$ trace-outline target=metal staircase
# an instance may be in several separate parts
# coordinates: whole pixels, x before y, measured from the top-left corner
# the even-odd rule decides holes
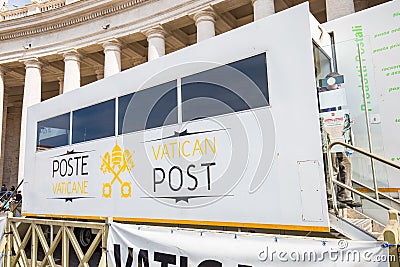
[[[345,208],[339,209],[337,200],[334,192],[333,193],[332,203],[334,208],[330,210],[329,215],[331,227],[331,231],[335,231],[341,235],[350,239],[357,240],[379,240],[383,241],[384,237],[385,225],[388,225],[389,219],[389,216],[387,221],[384,221],[373,213],[366,214],[362,208]],[[347,185],[333,179],[332,157],[327,157],[329,170],[328,181],[331,187],[334,191],[334,185],[347,189],[360,198],[364,204],[371,201],[376,207],[386,210],[389,215],[389,211],[397,217],[400,212],[398,208],[400,205],[400,201],[388,195],[378,191],[375,178],[374,176],[374,189],[358,181],[352,181],[356,188],[347,186]],[[351,149],[366,156],[400,170],[400,166],[377,155],[368,152],[360,148],[339,141],[331,143],[328,147],[327,152],[329,156],[332,146],[339,145]],[[371,193],[362,193],[360,188],[364,188]]]
[[[377,221],[354,209],[347,208],[345,209],[341,209],[342,216],[339,216],[332,212],[329,215],[331,229],[339,233],[343,236],[350,239],[355,240],[373,241],[378,240],[383,241],[383,233],[385,226]]]

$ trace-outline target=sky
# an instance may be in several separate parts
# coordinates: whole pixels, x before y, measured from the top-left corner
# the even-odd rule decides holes
[[[31,2],[31,0],[8,0],[8,8],[11,9],[17,8],[14,6],[22,7],[27,4],[30,4]]]

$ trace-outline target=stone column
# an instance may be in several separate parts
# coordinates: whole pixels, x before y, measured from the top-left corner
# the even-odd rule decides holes
[[[2,145],[1,138],[3,135],[3,127],[2,127],[4,122],[3,117],[3,111],[5,106],[4,101],[5,86],[5,82],[4,78],[6,69],[4,67],[0,66],[0,152],[2,156],[2,154],[1,152],[3,148]],[[0,161],[3,161],[2,157],[1,155]]]
[[[2,123],[1,128],[2,126],[1,139],[1,147],[0,166],[0,170],[1,170],[0,174],[1,180],[1,184],[5,183],[9,185],[10,185],[10,176],[6,177],[4,175],[5,172],[4,169],[5,156],[6,146],[7,127],[8,127],[7,121],[8,119],[8,96],[5,92],[4,94],[3,105],[2,113],[3,111],[2,118]],[[18,173],[18,169],[14,168],[15,172]],[[17,179],[17,175],[15,175],[13,180]],[[7,165],[10,166],[9,162],[7,162]]]
[[[158,58],[164,55],[165,55],[165,37],[166,33],[162,27],[158,26],[144,31],[144,33],[147,37],[148,45],[148,61]]]
[[[252,0],[253,9],[254,17],[254,21],[266,17],[275,13],[275,9],[274,0]]]
[[[198,12],[194,16],[195,24],[197,28],[197,42],[200,42],[204,40],[215,36],[215,16],[216,18],[214,11],[210,9],[209,9]]]
[[[103,79],[104,77],[104,71],[101,69],[96,69],[95,71],[96,75],[96,79],[99,80]]]
[[[27,111],[28,107],[41,101],[41,71],[42,63],[36,58],[30,58],[28,59],[21,60],[25,65],[26,70],[24,88],[22,109],[21,124],[20,144],[19,163],[18,184],[24,177],[24,167],[25,155],[26,141],[27,119]]]
[[[64,86],[63,91],[64,93],[80,87],[80,80],[81,82],[80,73],[80,55],[77,51],[73,49],[64,53],[65,70],[64,71]]]
[[[355,12],[357,12],[368,8],[368,0],[354,0],[354,4]]]
[[[104,52],[105,56],[104,71],[104,77],[108,77],[117,73],[121,72],[121,45],[119,41],[115,39],[111,40],[110,40],[103,43]]]
[[[353,0],[326,0],[326,7],[327,19],[328,21],[348,15],[354,13],[355,11]]]
[[[1,184],[4,184],[3,179],[4,179],[3,175],[4,153],[4,144],[6,128],[6,121],[7,107],[5,99],[5,74],[6,70],[4,67],[0,66],[0,168],[1,172],[0,174]]]
[[[59,85],[59,93],[60,95],[63,94],[64,90],[64,77],[57,77]]]

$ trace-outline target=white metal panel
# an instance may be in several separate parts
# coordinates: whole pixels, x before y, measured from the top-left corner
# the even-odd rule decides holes
[[[344,87],[340,89],[332,90],[319,93],[320,109],[323,109],[335,107],[342,107],[347,106],[346,93]]]
[[[324,216],[323,211],[322,204],[323,194],[327,194],[326,193],[323,186],[321,186],[321,169],[318,161],[312,160],[307,161],[299,161],[298,164],[299,176],[301,195],[301,202],[303,211],[302,216],[304,221],[323,221]],[[316,208],[315,203],[320,203],[320,208]]]

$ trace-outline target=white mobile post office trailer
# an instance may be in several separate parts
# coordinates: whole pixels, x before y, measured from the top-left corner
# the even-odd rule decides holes
[[[306,4],[197,44],[33,106],[29,109],[25,174],[23,213],[28,216],[43,215],[66,218],[104,218],[109,216],[126,221],[222,225],[244,227],[329,231],[315,83],[310,17]]]
[[[260,232],[282,230],[303,234],[311,232],[323,237],[333,237],[330,233],[332,227],[344,236],[360,240],[377,240],[371,234],[329,213],[322,151],[317,90],[317,81],[333,69],[331,40],[330,36],[309,13],[307,4],[303,4],[212,38],[48,100],[29,108],[26,146],[22,214],[28,217],[37,217],[101,221],[106,219],[128,223],[183,225],[199,228],[221,227],[250,228]],[[121,266],[121,258],[130,260],[129,244],[120,244],[119,231],[132,231],[111,223],[107,247],[113,266]],[[364,243],[367,251],[386,256],[388,251],[380,242]],[[174,229],[164,227],[149,235],[150,240],[162,240],[154,237],[167,229],[173,234]],[[187,257],[181,255],[181,267],[187,265]],[[133,254],[143,260],[144,254],[135,250]],[[359,246],[355,242],[348,247]],[[157,255],[156,248],[150,248]]]

